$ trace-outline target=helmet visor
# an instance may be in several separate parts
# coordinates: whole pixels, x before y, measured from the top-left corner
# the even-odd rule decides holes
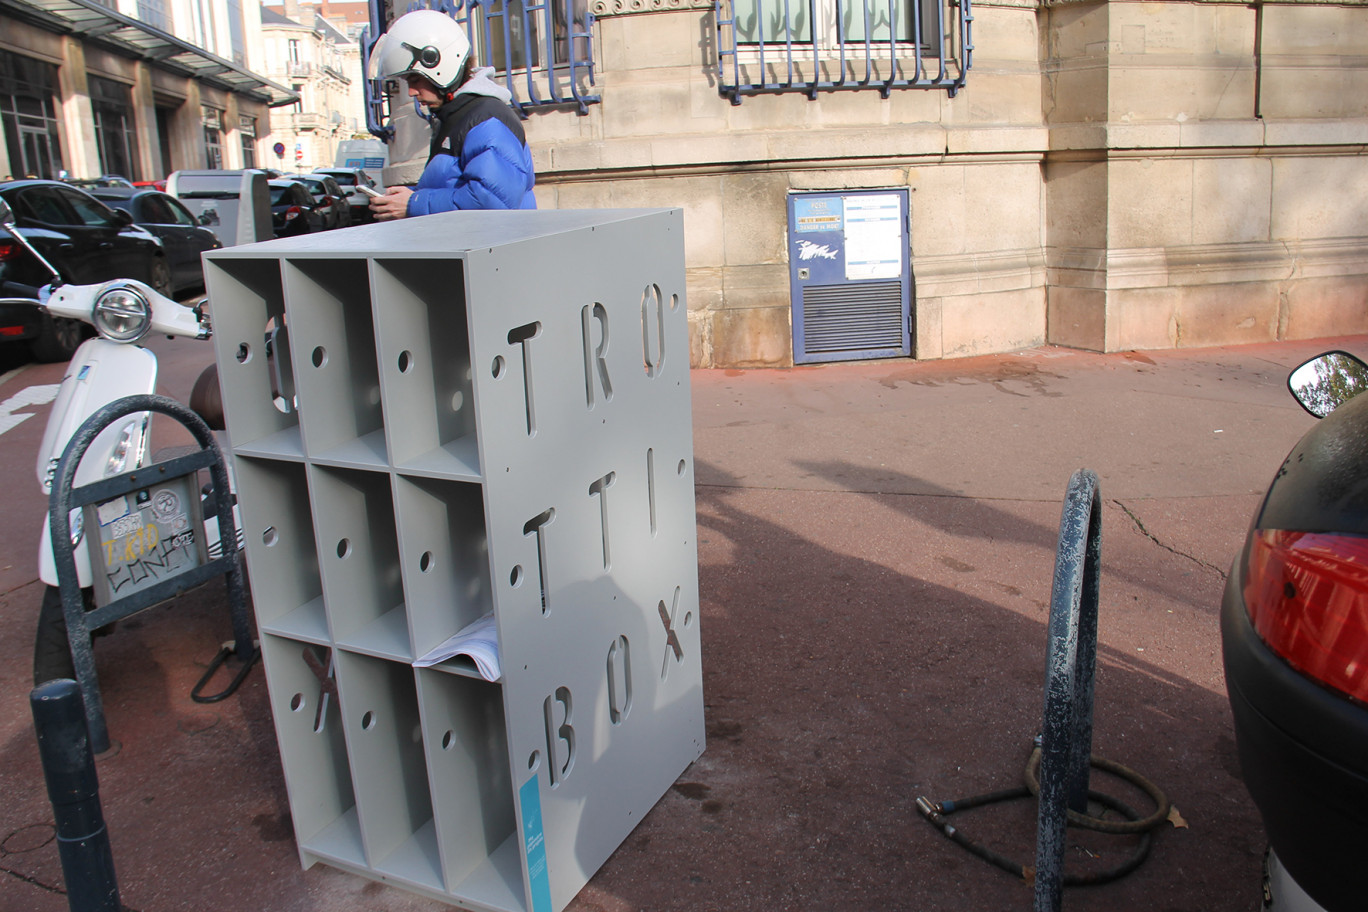
[[[401,76],[416,70],[422,51],[396,38],[391,33],[383,33],[375,44],[368,61],[367,79],[383,79]]]

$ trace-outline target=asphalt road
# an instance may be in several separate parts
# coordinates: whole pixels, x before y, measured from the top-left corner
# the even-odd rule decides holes
[[[1170,795],[1186,825],[1161,829],[1147,863],[1117,884],[1069,891],[1065,909],[1257,910],[1263,830],[1240,781],[1220,661],[1217,609],[1226,573],[1264,487],[1293,442],[1312,424],[1282,386],[1290,366],[1330,346],[1368,353],[1368,337],[1189,351],[1098,355],[1053,348],[947,362],[884,361],[782,370],[693,372],[693,399],[708,748],[569,906],[575,912],[643,910],[1029,909],[1029,889],[948,842],[916,815],[915,798],[949,799],[1015,785],[1040,722],[1048,603],[1062,498],[1072,471],[1087,466],[1101,477],[1103,541],[1095,752],[1141,771]],[[445,905],[321,866],[299,868],[261,672],[223,704],[192,704],[187,693],[229,631],[221,588],[212,585],[125,622],[95,647],[114,748],[97,764],[123,902],[132,910],[437,910]],[[0,827],[0,912],[56,912],[67,907],[27,702],[36,584],[35,542],[45,511],[33,464],[48,406],[22,404],[61,379],[61,365],[7,365],[0,383],[0,479],[6,499],[0,545]],[[965,831],[1026,860],[1033,840],[1032,809],[1018,804],[955,818]],[[183,399],[213,351],[205,342],[154,340],[163,365],[158,391]],[[1114,863],[1133,843],[1071,834],[1069,866]]]

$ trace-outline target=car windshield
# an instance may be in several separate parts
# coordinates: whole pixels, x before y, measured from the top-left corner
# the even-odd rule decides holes
[[[278,205],[288,200],[291,196],[290,192],[291,188],[288,184],[283,186],[272,186],[270,189],[270,197],[271,205]]]
[[[316,195],[326,194],[327,191],[325,186],[321,181],[303,178],[299,181],[306,185],[310,192]]]
[[[344,186],[354,186],[356,182],[355,176],[351,174],[337,174],[333,176],[339,185]]]

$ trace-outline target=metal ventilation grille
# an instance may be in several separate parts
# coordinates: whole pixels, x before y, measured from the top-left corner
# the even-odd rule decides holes
[[[804,287],[802,294],[803,349],[805,354],[896,349],[903,348],[905,332],[901,282],[896,281]]]

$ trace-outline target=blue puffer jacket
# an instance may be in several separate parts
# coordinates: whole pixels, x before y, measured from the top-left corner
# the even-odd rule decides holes
[[[536,203],[532,190],[535,180],[532,160],[521,124],[509,105],[510,93],[489,78],[492,68],[481,68],[461,88],[453,99],[438,109],[430,158],[408,202],[407,215],[414,216],[455,210],[484,209],[536,209]]]

